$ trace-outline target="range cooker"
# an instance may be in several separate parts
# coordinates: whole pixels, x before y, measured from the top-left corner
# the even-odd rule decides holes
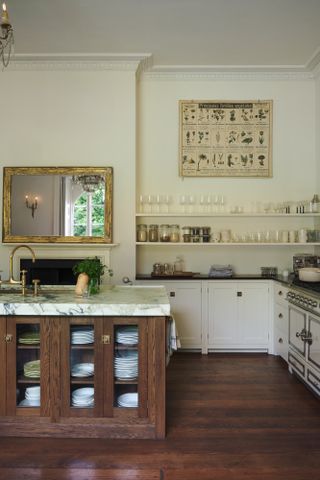
[[[289,303],[289,327],[288,338],[289,346],[288,359],[290,372],[293,372],[318,395],[320,395],[320,283],[316,283],[302,282],[298,280],[294,280],[288,292],[286,297]]]

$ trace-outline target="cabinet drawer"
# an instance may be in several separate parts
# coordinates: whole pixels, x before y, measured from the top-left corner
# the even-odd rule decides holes
[[[274,346],[275,354],[282,357],[287,363],[288,361],[288,343],[287,338],[283,333],[281,330],[275,329],[274,336]]]
[[[297,359],[297,357],[290,352],[289,351],[288,357],[288,361],[290,366],[292,366],[294,370],[298,372],[300,375],[304,376],[305,374],[305,366],[301,361]]]
[[[309,367],[307,370],[307,381],[308,383],[317,394],[320,395],[320,377],[319,373],[317,376],[313,371],[311,371]]]
[[[287,340],[288,336],[288,308],[289,307],[278,304],[275,305],[274,313],[275,317],[274,318],[275,329],[281,330],[286,338]]]
[[[274,290],[274,302],[284,306],[288,305],[287,304],[287,302],[286,297],[288,292],[288,288],[281,284],[277,283],[275,283]]]

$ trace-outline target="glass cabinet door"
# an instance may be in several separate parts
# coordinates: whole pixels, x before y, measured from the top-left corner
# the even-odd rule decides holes
[[[127,409],[141,417],[147,416],[147,400],[146,396],[147,386],[147,367],[146,363],[147,355],[146,326],[145,319],[140,318],[134,319],[114,319],[114,326],[114,407],[118,410]]]
[[[62,392],[62,414],[66,416],[101,416],[101,403],[99,400],[99,391],[102,387],[103,381],[103,366],[101,360],[101,345],[98,341],[101,330],[101,322],[99,319],[78,317],[69,320],[63,319],[62,332],[61,370]]]
[[[36,317],[11,317],[7,322],[7,332],[6,336],[7,350],[7,403],[6,410],[8,415],[35,415],[48,416],[50,407],[49,402],[49,325],[48,320],[44,317],[40,319]]]

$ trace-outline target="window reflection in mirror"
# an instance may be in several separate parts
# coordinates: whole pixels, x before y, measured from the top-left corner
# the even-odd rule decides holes
[[[111,243],[112,221],[112,168],[108,167],[104,168],[26,168],[20,167],[14,168],[4,167],[3,240],[9,242],[19,241],[40,242],[74,242]]]

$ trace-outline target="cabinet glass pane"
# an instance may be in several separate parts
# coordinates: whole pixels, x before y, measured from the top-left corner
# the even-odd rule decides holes
[[[94,344],[94,327],[91,325],[71,325],[70,330],[70,406],[77,408],[94,408],[94,373],[95,367]]]
[[[16,352],[16,391],[17,407],[40,407],[40,324],[19,324],[16,328],[17,347]]]
[[[115,402],[114,406],[122,408],[131,408],[138,407],[138,382],[139,358],[138,350],[139,336],[138,325],[118,325],[114,327],[114,337],[115,341],[114,346],[115,350],[114,355],[114,380],[115,386],[114,390],[115,394]]]

